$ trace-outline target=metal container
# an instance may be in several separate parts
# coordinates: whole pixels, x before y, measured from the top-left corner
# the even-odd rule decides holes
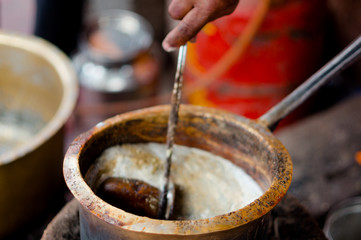
[[[75,140],[70,147],[66,155],[64,163],[64,175],[69,188],[81,204],[80,213],[81,239],[210,239],[263,239],[267,223],[267,216],[270,211],[284,196],[291,182],[292,166],[290,157],[283,145],[278,141],[266,127],[248,119],[217,110],[202,107],[182,105],[180,109],[180,113],[175,142],[178,144],[202,149],[223,157],[244,169],[261,187],[265,192],[262,196],[243,208],[221,215],[207,219],[172,221],[152,219],[135,215],[114,207],[96,196],[83,177],[97,157],[107,148],[116,144],[146,142],[165,142],[168,116],[170,110],[169,106],[159,106],[119,115],[102,122]]]
[[[327,238],[331,240],[339,240],[343,239],[352,240],[361,239],[361,230],[360,226],[361,218],[361,197],[355,197],[350,199],[345,200],[333,208],[327,216],[324,228],[324,232]]]
[[[153,29],[149,22],[141,16],[131,11],[116,9],[102,11],[99,15],[90,21],[85,28],[84,34],[80,42],[80,49],[72,58],[80,83],[80,92],[79,103],[76,110],[76,120],[82,128],[88,129],[95,124],[102,120],[118,114],[119,110],[115,107],[105,112],[101,111],[91,110],[90,112],[83,109],[96,109],[96,106],[102,107],[128,100],[136,100],[152,96],[155,94],[159,87],[161,63],[159,47],[153,42]]]
[[[153,44],[153,28],[145,19],[136,13],[124,10],[109,10],[103,12],[92,22],[87,25],[84,36],[80,44],[80,51],[73,58],[73,62],[78,73],[81,86],[87,89],[103,94],[103,101],[123,100],[129,98],[137,98],[147,96],[154,93],[156,84],[159,77],[160,67],[158,57]]]
[[[58,196],[64,185],[61,174],[61,166],[63,154],[63,128],[73,109],[77,98],[77,86],[75,74],[67,57],[57,49],[48,43],[38,38],[6,34],[2,32],[0,38],[0,155],[0,238],[12,233],[36,217],[41,215],[51,205],[51,201]],[[24,131],[24,126],[28,126],[28,136]]]

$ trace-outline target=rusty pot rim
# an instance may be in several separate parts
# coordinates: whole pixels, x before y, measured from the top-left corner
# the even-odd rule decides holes
[[[118,115],[99,123],[94,127],[76,138],[70,146],[65,156],[63,170],[65,180],[68,187],[74,196],[87,211],[106,222],[115,226],[131,231],[158,234],[187,235],[192,235],[203,234],[231,229],[246,224],[263,216],[269,212],[283,197],[286,193],[290,185],[292,176],[292,164],[291,159],[287,151],[280,141],[272,134],[270,130],[260,123],[255,121],[220,110],[204,107],[188,105],[182,105],[180,111],[185,113],[209,115],[217,118],[224,119],[225,115],[229,119],[247,128],[253,134],[263,138],[274,149],[275,153],[284,159],[282,168],[279,172],[279,176],[274,178],[270,187],[258,198],[251,203],[242,208],[235,211],[209,218],[193,220],[161,220],[138,216],[124,211],[107,203],[95,195],[82,176],[78,160],[82,148],[92,136],[117,123],[118,122],[140,117],[145,114],[158,114],[166,112],[170,109],[168,105],[162,105],[134,111]]]
[[[33,151],[58,132],[69,118],[75,106],[78,94],[78,86],[75,72],[68,57],[63,52],[53,45],[45,40],[34,36],[27,36],[19,34],[0,32],[0,45],[8,46],[14,48],[19,49],[47,60],[54,69],[60,80],[63,90],[62,98],[58,108],[53,116],[46,124],[31,140],[0,155],[0,166],[3,165],[8,164],[20,158]]]

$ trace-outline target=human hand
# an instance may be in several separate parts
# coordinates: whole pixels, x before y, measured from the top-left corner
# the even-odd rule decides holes
[[[239,0],[172,0],[169,6],[168,12],[171,17],[176,20],[181,20],[177,26],[169,33],[163,41],[162,45],[165,50],[169,52],[180,46],[184,44],[195,36],[202,28],[205,25],[209,22],[228,14],[232,13],[238,4]]]

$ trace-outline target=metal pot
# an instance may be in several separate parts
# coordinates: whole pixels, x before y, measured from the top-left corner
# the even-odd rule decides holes
[[[50,206],[52,200],[56,195],[59,189],[64,186],[61,175],[61,167],[63,152],[63,127],[74,107],[77,96],[77,86],[75,74],[67,57],[57,49],[43,40],[33,37],[29,37],[0,33],[0,146],[0,171],[0,238],[13,232],[29,221],[40,215]],[[28,124],[31,120],[38,129],[31,132],[23,142],[19,141],[23,125]],[[3,147],[10,141],[15,142],[6,149]],[[9,116],[13,117],[12,121],[5,121]]]
[[[291,181],[292,167],[290,158],[285,148],[271,133],[266,127],[244,118],[221,111],[202,107],[182,105],[177,128],[176,143],[182,145],[199,148],[223,157],[240,166],[258,182],[265,192],[261,197],[242,209],[222,215],[207,219],[175,221],[166,221],[140,217],[116,208],[105,202],[94,194],[83,178],[89,167],[105,149],[116,144],[144,142],[165,142],[168,114],[171,109],[167,106],[160,106],[124,114],[116,116],[101,123],[75,140],[67,152],[64,164],[64,173],[67,184],[75,196],[83,206],[80,211],[81,239],[115,239],[120,236],[126,239],[209,239],[213,237],[217,239],[231,239],[242,236],[245,240],[247,237],[262,236],[265,230],[267,213],[279,202],[286,192]]]
[[[345,239],[352,240],[359,239],[361,235],[361,231],[359,225],[361,218],[361,197],[353,197],[345,200],[333,207],[327,216],[326,221],[324,227],[324,232],[328,239],[333,240]]]
[[[241,167],[256,180],[259,185],[264,189],[264,194],[243,208],[207,219],[173,221],[152,219],[135,215],[114,207],[96,196],[83,177],[97,157],[107,148],[116,144],[146,142],[165,142],[168,115],[170,108],[166,106],[160,106],[119,115],[98,124],[92,129],[75,139],[66,154],[64,162],[64,174],[67,185],[82,206],[80,212],[81,239],[212,239],[263,239],[267,219],[267,215],[271,210],[284,196],[291,182],[292,166],[290,156],[280,141],[275,138],[269,129],[273,129],[282,118],[299,105],[333,75],[345,67],[361,54],[361,36],[327,65],[316,73],[282,101],[257,120],[251,120],[218,110],[201,107],[183,105],[180,110],[175,143],[182,145],[199,148],[221,156]]]

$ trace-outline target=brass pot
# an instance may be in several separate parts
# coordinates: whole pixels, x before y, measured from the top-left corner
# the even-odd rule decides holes
[[[202,149],[223,157],[244,169],[261,187],[265,191],[263,195],[248,205],[240,209],[207,219],[173,221],[152,219],[135,215],[114,207],[96,196],[83,177],[91,165],[104,150],[113,145],[125,143],[154,142],[165,143],[168,114],[170,110],[169,106],[159,106],[119,115],[100,123],[92,129],[76,138],[67,151],[64,163],[64,174],[67,185],[82,206],[80,212],[81,239],[217,239],[262,239],[267,225],[267,216],[270,211],[284,196],[291,182],[292,166],[290,157],[283,145],[275,138],[267,127],[254,121],[218,110],[195,106],[181,105],[175,143],[182,145]]]
[[[13,232],[37,216],[41,215],[50,205],[52,200],[60,188],[64,186],[61,169],[63,153],[63,127],[72,112],[76,102],[78,90],[75,74],[67,57],[52,45],[38,38],[7,34],[0,32],[0,104],[2,116],[13,113],[26,112],[43,121],[42,127],[32,135],[23,143],[15,145],[0,153],[0,238]],[[0,124],[0,138],[5,136],[4,130],[10,130]],[[18,137],[14,133],[12,137]]]

